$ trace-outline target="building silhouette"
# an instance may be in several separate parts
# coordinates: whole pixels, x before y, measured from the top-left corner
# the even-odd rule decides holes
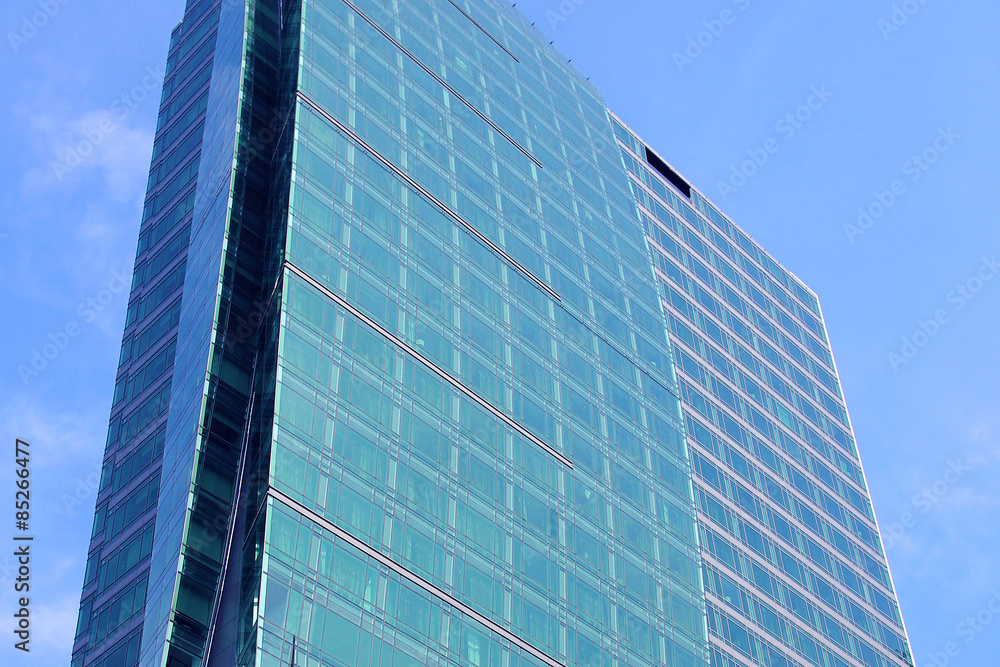
[[[225,665],[724,666],[889,666],[913,665],[817,299],[606,109],[602,97],[511,7],[485,0],[192,0],[172,35],[72,664],[76,667]]]

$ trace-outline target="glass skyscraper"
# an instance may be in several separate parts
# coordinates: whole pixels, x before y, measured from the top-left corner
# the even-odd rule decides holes
[[[173,31],[72,664],[76,667],[235,665],[444,666],[891,666],[912,664],[816,297],[737,229],[607,110],[601,96],[512,8],[482,0],[189,0],[183,22]]]
[[[814,294],[731,222],[616,117],[612,117],[647,233],[666,312],[681,393],[697,501],[713,667],[743,665],[892,666],[913,664],[818,301]]]

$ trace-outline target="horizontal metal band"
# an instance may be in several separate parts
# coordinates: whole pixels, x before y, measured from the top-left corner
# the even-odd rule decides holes
[[[571,460],[529,431],[504,412],[497,408],[450,374],[439,367],[432,361],[337,294],[294,264],[286,260],[284,264],[287,269],[319,291],[326,297],[334,301],[340,306],[418,361],[423,365],[473,400],[500,420],[572,470],[573,464]]]
[[[397,48],[412,60],[440,84],[465,105],[527,157],[540,169],[544,169],[543,165],[523,147],[501,129],[489,118],[475,106],[468,101],[446,82],[435,72],[424,64],[358,8],[348,0],[343,0],[349,7],[393,44]]]
[[[368,545],[322,516],[299,503],[273,487],[269,487],[267,495],[325,529],[377,561],[381,564],[484,626],[493,632],[552,667],[564,667],[563,664],[527,642],[523,639],[457,599],[442,589],[432,584],[384,554]]]
[[[519,59],[509,50],[495,37],[462,8],[458,3],[453,0],[448,1],[474,25],[488,37],[498,46],[512,58],[515,62],[520,63]]]
[[[558,293],[483,234],[454,211],[421,186],[416,181],[325,110],[317,103],[299,90],[297,96],[366,151],[371,154],[410,186],[416,190],[463,227],[507,262],[557,301],[562,301]]]

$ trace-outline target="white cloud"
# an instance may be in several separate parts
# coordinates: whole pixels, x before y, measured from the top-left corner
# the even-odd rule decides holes
[[[8,288],[24,303],[64,311],[71,318],[79,303],[104,289],[115,271],[128,273],[145,191],[153,136],[148,117],[140,117],[136,110],[153,110],[157,96],[149,94],[140,102],[135,91],[146,91],[142,85],[104,109],[87,111],[72,108],[62,99],[47,99],[44,93],[33,103],[22,103],[13,110],[24,126],[28,168],[21,173],[20,202],[7,222],[12,238],[4,242],[6,257],[0,272],[0,285]],[[109,332],[120,332],[121,319],[116,308],[107,324]]]
[[[44,408],[37,397],[22,397],[7,401],[0,415],[0,420],[4,425],[2,429],[8,442],[18,437],[38,446],[34,451],[33,466],[61,469],[78,464],[80,460],[95,459],[101,461],[108,420],[106,411],[85,414],[73,413],[60,413]]]
[[[78,594],[72,594],[52,603],[37,605],[33,610],[34,617],[31,644],[31,655],[33,664],[69,664],[78,617],[79,601]]]
[[[909,509],[915,517],[915,524],[891,543],[890,558],[898,585],[914,589],[931,584],[949,592],[941,611],[946,617],[958,614],[979,598],[985,586],[995,585],[1000,578],[1000,563],[996,558],[996,517],[1000,507],[997,478],[1000,455],[996,436],[998,411],[988,411],[972,422],[956,428],[956,439],[963,442],[953,448],[964,452],[959,458],[968,469],[957,482],[938,495],[927,511]],[[915,467],[917,483],[904,487],[915,493],[933,491],[934,481],[943,479],[948,464],[938,459],[934,466]]]
[[[22,184],[22,195],[31,198],[45,195],[55,190],[78,187],[85,178],[96,172],[104,187],[104,195],[115,202],[140,201],[144,193],[153,138],[149,131],[129,126],[129,115],[107,109],[89,112],[70,118],[58,117],[47,112],[36,113],[29,119],[29,125],[36,137],[44,165],[31,168],[25,174]]]
[[[970,440],[975,444],[985,460],[995,463],[1000,462],[1000,423],[1000,403],[996,408],[983,415],[970,427]]]
[[[13,642],[5,641],[0,646],[0,665],[28,664],[49,665],[68,664],[76,627],[80,592],[87,550],[96,484],[75,512],[68,514],[59,496],[65,489],[74,494],[74,479],[94,470],[101,460],[107,417],[106,410],[91,409],[60,412],[46,406],[44,399],[25,397],[12,399],[9,394],[1,396],[3,407],[0,411],[0,439],[12,442],[16,436],[31,443],[32,457],[33,501],[32,522],[37,548],[33,560],[31,600],[32,630],[30,660],[13,648]],[[0,556],[0,584],[8,587],[12,558]],[[0,600],[0,611],[5,618],[11,618],[13,600],[9,595]]]

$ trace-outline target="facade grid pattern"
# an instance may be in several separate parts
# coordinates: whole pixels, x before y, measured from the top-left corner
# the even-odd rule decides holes
[[[514,8],[489,0],[193,0],[172,36],[72,667],[235,665],[701,667],[905,667],[913,664],[817,297],[691,187],[606,108],[603,98]]]
[[[648,157],[652,151],[616,117],[616,132],[642,211],[674,343],[699,509],[713,664],[871,666],[912,665],[912,660],[823,325],[817,301],[788,274],[694,190],[690,200],[673,188]],[[790,290],[765,276],[777,276]]]

